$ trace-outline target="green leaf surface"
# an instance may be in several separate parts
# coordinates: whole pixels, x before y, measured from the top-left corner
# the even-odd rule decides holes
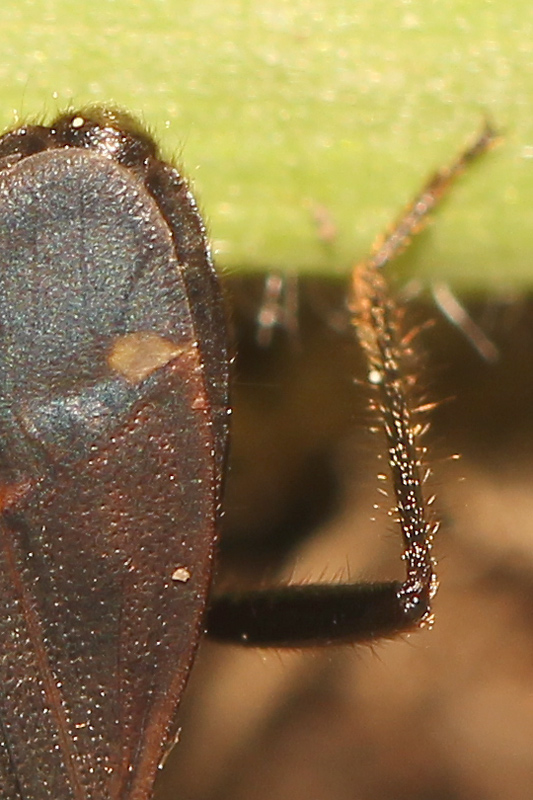
[[[90,103],[115,103],[139,115],[157,135],[166,156],[175,157],[193,183],[211,230],[218,262],[229,269],[272,270],[342,274],[368,250],[375,236],[389,224],[434,169],[450,160],[489,118],[504,134],[504,142],[464,176],[404,266],[425,281],[441,279],[461,288],[506,290],[530,286],[533,271],[533,5],[527,0],[290,0],[204,0],[93,0],[3,0],[0,9],[0,122],[7,127],[27,119],[51,119],[57,111]]]

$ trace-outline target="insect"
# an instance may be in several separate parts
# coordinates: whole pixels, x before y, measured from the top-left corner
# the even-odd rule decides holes
[[[423,495],[423,451],[417,441],[423,427],[411,402],[412,384],[403,364],[411,358],[411,339],[401,337],[397,310],[381,268],[405,244],[450,181],[491,139],[487,132],[448,170],[438,174],[371,257],[353,270],[352,307],[355,329],[366,353],[375,409],[384,431],[407,572],[404,582],[294,587],[214,598],[205,613],[220,513],[228,426],[229,361],[224,308],[202,221],[186,182],[174,168],[162,161],[152,140],[126,113],[100,108],[60,116],[51,126],[24,126],[0,138],[0,371],[1,478],[0,577],[0,784],[5,800],[90,800],[150,800],[157,767],[174,738],[178,705],[202,630],[219,639],[257,646],[303,646],[337,642],[372,641],[429,623],[436,584],[431,546],[436,524],[427,516]]]

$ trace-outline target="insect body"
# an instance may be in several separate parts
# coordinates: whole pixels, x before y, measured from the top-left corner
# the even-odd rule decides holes
[[[125,114],[97,109],[61,117],[49,128],[31,125],[3,135],[0,145],[0,798],[11,800],[150,800],[158,764],[176,731],[176,712],[202,629],[221,639],[262,646],[296,646],[372,640],[412,629],[430,620],[430,602],[436,587],[430,547],[434,526],[424,510],[419,424],[410,405],[410,382],[403,372],[411,344],[400,336],[397,311],[380,269],[420,223],[420,209],[429,208],[453,173],[441,173],[370,259],[353,272],[353,311],[384,431],[407,570],[405,582],[294,587],[216,598],[205,615],[219,514],[228,420],[228,360],[224,310],[201,219],[187,185],[175,169],[160,160],[154,142]]]
[[[0,796],[28,800],[149,797],[164,743],[174,736],[173,718],[198,639],[209,580],[226,438],[227,368],[224,315],[199,216],[188,188],[175,171],[157,159],[152,141],[132,128],[131,120],[107,112],[93,113],[89,120],[78,114],[61,118],[49,129],[31,126],[7,135],[0,141],[0,291],[1,357],[0,400],[2,512],[0,534]]]

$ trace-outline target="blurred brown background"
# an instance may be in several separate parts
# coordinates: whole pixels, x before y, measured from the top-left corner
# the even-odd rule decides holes
[[[421,382],[431,397],[441,401],[425,443],[430,447],[437,515],[444,521],[436,543],[440,587],[435,604],[436,621],[433,630],[364,648],[344,647],[308,652],[250,651],[203,642],[183,707],[181,737],[160,779],[158,800],[415,800],[530,798],[533,786],[533,343],[532,302],[523,298],[478,299],[468,310],[499,349],[498,362],[487,364],[429,301],[415,300],[409,306],[414,320],[435,320],[420,340],[424,353]],[[388,579],[401,577],[400,543],[377,492],[378,442],[369,433],[365,393],[352,379],[364,377],[361,356],[346,325],[344,285],[306,279],[288,292],[294,313],[283,331],[275,331],[268,346],[258,346],[258,310],[264,308],[264,279],[230,280],[237,344],[233,454],[227,492],[226,537],[222,546],[217,586],[246,586],[288,580]]]

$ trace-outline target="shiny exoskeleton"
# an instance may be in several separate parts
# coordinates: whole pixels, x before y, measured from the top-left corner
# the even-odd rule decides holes
[[[28,800],[148,798],[164,748],[175,736],[174,717],[200,632],[211,569],[227,428],[227,357],[224,313],[202,222],[187,186],[177,171],[160,160],[153,142],[125,115],[103,110],[62,116],[49,128],[31,125],[7,134],[0,140],[0,478],[2,509],[0,530],[0,797]]]

